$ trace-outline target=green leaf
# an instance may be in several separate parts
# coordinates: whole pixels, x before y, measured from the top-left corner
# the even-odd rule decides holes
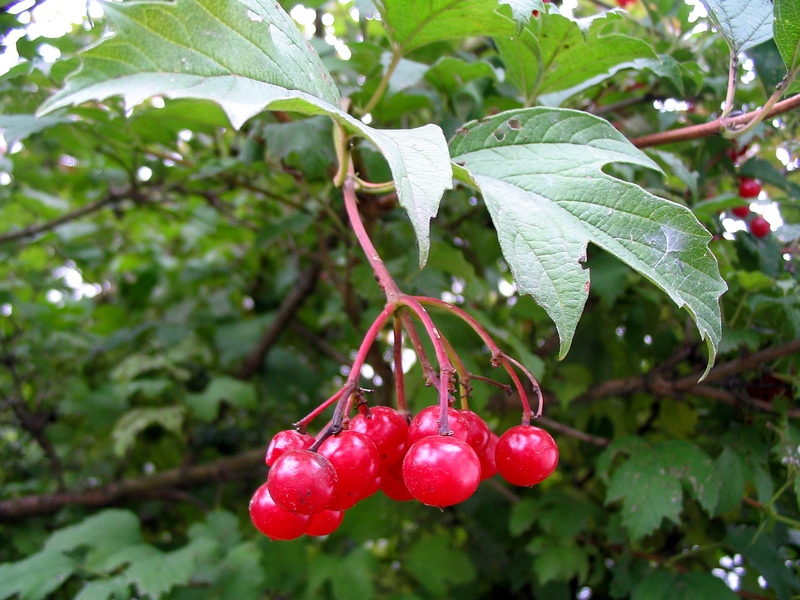
[[[190,394],[186,397],[186,402],[198,418],[208,422],[212,421],[217,417],[221,403],[226,402],[231,405],[243,408],[254,408],[256,404],[256,392],[253,385],[227,376],[220,376],[213,379],[202,393]]]
[[[726,541],[739,551],[758,573],[765,578],[769,585],[774,591],[779,600],[789,600],[792,596],[792,590],[800,590],[800,581],[795,573],[786,566],[784,556],[768,533],[762,532],[753,527],[738,526],[740,527],[729,527]]]
[[[86,582],[74,599],[75,600],[126,600],[131,597],[130,587],[121,575],[110,579],[98,579]]]
[[[534,571],[537,576],[539,583],[543,585],[551,581],[560,580],[569,580],[576,576],[580,584],[585,581],[589,572],[589,559],[586,550],[573,541],[567,540],[556,542],[550,538],[540,538],[528,545],[528,551],[535,553],[534,564]]]
[[[543,16],[541,22],[533,21],[520,36],[511,39],[498,36],[495,40],[509,78],[523,93],[529,104],[537,97],[558,92],[557,99],[548,100],[547,104],[558,104],[570,96],[608,79],[621,70],[634,68],[640,69],[649,64],[662,64],[652,48],[643,40],[616,33],[602,35],[610,20],[606,16],[593,19],[587,30],[583,30],[579,23],[555,12]],[[559,68],[550,68],[556,63]]]
[[[655,196],[635,185],[605,174],[601,169],[611,163],[624,163],[658,170],[657,166],[604,120],[581,112],[561,109],[538,108],[509,111],[483,121],[468,123],[450,143],[456,176],[480,189],[497,230],[503,253],[520,291],[532,295],[554,320],[561,340],[560,357],[568,352],[589,291],[589,272],[582,267],[590,241],[622,260],[665,291],[679,307],[687,307],[709,349],[708,370],[712,366],[722,332],[719,297],[727,289],[707,242],[712,238],[686,207]]]
[[[43,117],[37,117],[34,115],[0,115],[0,130],[7,145],[12,146],[15,142],[23,140],[29,136],[59,124],[64,123],[68,123],[71,121],[64,117],[53,116]]]
[[[774,38],[788,71],[792,72],[800,67],[800,0],[774,0]]]
[[[19,600],[42,600],[65,583],[78,567],[78,563],[58,550],[46,549],[19,562],[0,564],[0,600],[4,600],[18,595]]]
[[[78,524],[61,529],[52,534],[45,545],[45,549],[51,550],[68,551],[83,546],[89,546],[91,550],[86,557],[85,562],[88,567],[93,569],[98,567],[107,560],[108,556],[122,549],[141,543],[142,539],[139,519],[132,511],[120,509],[107,509],[85,519]]]
[[[448,159],[447,144],[441,129],[432,124],[409,130],[380,130],[371,128],[339,108],[339,94],[320,60],[303,38],[288,15],[277,4],[263,0],[178,0],[173,4],[143,2],[109,6],[106,13],[116,34],[82,54],[83,67],[69,78],[67,86],[44,103],[38,113],[43,114],[68,105],[122,95],[126,106],[131,107],[151,96],[159,95],[169,98],[193,98],[218,102],[236,129],[265,108],[331,117],[348,132],[367,138],[384,154],[392,173],[400,204],[408,213],[417,237],[421,266],[428,256],[430,220],[437,214],[443,192],[452,187],[452,174]]]
[[[538,503],[534,500],[529,498],[525,498],[513,505],[509,521],[509,531],[512,536],[519,536],[530,528],[537,521],[537,511]]]
[[[333,595],[336,600],[370,600],[375,598],[375,585],[373,579],[377,568],[375,557],[364,548],[357,548],[347,555],[344,561],[338,562],[330,574],[330,578]]]
[[[213,591],[220,600],[257,600],[263,596],[264,588],[264,574],[260,564],[262,554],[253,542],[245,542],[233,548],[219,565],[214,581]]]
[[[422,46],[441,40],[487,35],[498,37],[514,35],[530,18],[532,9],[544,10],[542,0],[459,0],[381,0],[376,3],[381,13],[382,20],[394,42],[399,45],[404,54]],[[510,19],[497,10],[501,4],[509,5],[514,19]]]
[[[719,489],[722,483],[720,475],[713,470],[711,460],[698,448],[690,443],[677,440],[669,440],[654,447],[638,451],[612,474],[608,487],[606,500],[607,504],[624,498],[622,513],[623,524],[629,529],[633,538],[638,539],[647,535],[659,527],[664,518],[678,523],[683,504],[683,493],[681,482],[685,484],[690,493],[710,515],[714,513],[719,496]]]
[[[303,37],[290,17],[276,3],[263,0],[178,0],[173,4],[146,2],[104,6],[104,12],[115,35],[82,54],[83,67],[68,79],[67,86],[47,101],[41,110],[48,111],[58,107],[121,93],[120,86],[124,84],[125,100],[130,106],[158,93],[159,82],[150,80],[154,74],[172,75],[177,85],[199,85],[216,94],[230,93],[232,102],[246,87],[253,93],[263,85],[274,92],[280,89],[302,92],[334,104],[339,102],[339,93],[322,62]],[[231,77],[233,73],[248,77],[239,86]]]
[[[704,0],[711,15],[719,25],[721,31],[727,40],[734,54],[738,53],[773,37],[773,8],[771,0]]]
[[[464,584],[474,580],[477,575],[475,568],[466,553],[453,548],[452,538],[444,532],[423,537],[409,549],[404,565],[415,578],[428,590],[436,596],[443,596],[447,594],[449,586],[453,584]]]
[[[684,574],[677,574],[659,570],[651,572],[639,583],[631,597],[632,600],[708,600],[712,598],[716,600],[735,600],[739,597],[720,579],[710,574],[698,572],[692,572]]]
[[[132,563],[125,572],[124,575],[128,583],[135,585],[140,595],[148,595],[157,599],[171,590],[174,586],[188,583],[193,572],[198,559],[211,552],[218,546],[210,539],[204,538],[194,541],[181,549],[167,553],[159,553],[145,557]]]
[[[136,436],[151,425],[158,425],[179,436],[183,435],[182,429],[185,412],[185,408],[181,406],[171,406],[159,408],[144,408],[131,410],[120,419],[115,426],[112,434],[114,442],[114,453],[121,457],[134,445]]]

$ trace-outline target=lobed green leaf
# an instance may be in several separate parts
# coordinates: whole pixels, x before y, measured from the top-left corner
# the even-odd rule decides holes
[[[573,110],[538,108],[509,111],[484,120],[467,124],[450,143],[456,176],[480,189],[496,227],[503,252],[521,292],[532,295],[554,320],[561,339],[561,357],[567,353],[588,295],[590,282],[589,271],[582,267],[590,241],[623,261],[664,290],[677,305],[689,309],[709,350],[708,370],[713,362],[721,335],[720,297],[727,287],[707,244],[711,237],[687,207],[653,195],[638,186],[608,175],[601,170],[610,163],[623,163],[658,170],[658,166],[602,119]]]

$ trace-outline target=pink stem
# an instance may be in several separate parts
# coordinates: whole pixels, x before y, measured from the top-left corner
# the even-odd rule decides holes
[[[393,359],[395,367],[394,375],[395,379],[395,386],[398,410],[407,417],[409,413],[405,395],[405,388],[403,367],[402,360],[402,341],[403,332],[401,320],[399,314],[395,312],[394,319],[394,330]]]
[[[493,366],[503,365],[518,391],[523,408],[523,424],[530,424],[531,417],[538,419],[542,413],[544,401],[538,381],[522,364],[505,354],[497,345],[489,334],[476,319],[460,308],[447,302],[432,297],[418,297],[414,297],[419,303],[436,306],[457,316],[466,322],[479,336],[490,350],[492,354],[492,360]],[[513,368],[512,364],[521,370],[531,382],[538,401],[536,414],[532,411],[523,385]]]
[[[357,387],[361,369],[367,357],[368,352],[381,330],[387,321],[397,309],[397,305],[387,305],[375,320],[366,333],[352,365],[347,381],[339,391],[294,425],[300,429],[305,430],[309,423],[331,405],[340,400],[345,393],[348,400]],[[347,415],[346,411],[343,416]]]

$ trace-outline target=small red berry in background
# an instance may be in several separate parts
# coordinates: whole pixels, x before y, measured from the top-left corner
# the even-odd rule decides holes
[[[383,466],[387,467],[401,460],[405,453],[408,428],[408,423],[403,415],[396,410],[385,406],[371,407],[366,413],[356,415],[350,422],[349,427],[351,431],[356,431],[364,434],[372,440],[379,452]]]
[[[629,5],[631,4],[635,4],[637,0],[617,0],[617,5],[624,9],[625,8]]]
[[[741,177],[739,183],[739,195],[743,198],[753,198],[758,196],[761,191],[761,185],[759,181],[755,179],[747,177]]]
[[[737,217],[743,219],[747,218],[750,214],[750,210],[749,206],[745,205],[741,205],[735,207],[731,209],[732,214]]]
[[[499,473],[505,480],[514,485],[521,486],[531,486],[539,483],[548,477],[554,470],[558,462],[559,456],[558,447],[549,433],[537,427],[529,425],[518,425],[505,432],[498,440],[495,455],[496,466]]]
[[[422,438],[439,434],[439,421],[440,409],[437,405],[427,407],[419,412],[410,422],[407,435],[407,443],[409,447]],[[456,409],[447,408],[448,420],[448,425],[452,432],[453,437],[460,439],[468,443],[470,436],[470,425]]]
[[[313,444],[315,440],[313,436],[301,433],[295,430],[284,430],[278,432],[271,440],[266,453],[265,461],[268,466],[272,466],[279,456],[288,450],[297,449],[307,449]]]
[[[752,220],[749,224],[749,230],[755,237],[760,238],[766,237],[771,231],[771,227],[768,221],[762,217],[758,216]]]
[[[335,531],[343,521],[344,515],[344,511],[330,510],[325,510],[310,517],[310,521],[307,529],[305,533],[310,536],[324,536],[329,535]]]
[[[253,523],[259,531],[273,540],[290,540],[299,537],[305,533],[311,520],[310,516],[297,514],[283,509],[274,502],[265,483],[259,487],[252,497],[249,507],[249,512]]]
[[[433,435],[420,439],[410,447],[403,461],[402,469],[403,479],[409,492],[419,501],[424,504],[441,508],[462,502],[470,497],[476,490],[480,482],[481,470],[480,461],[474,450],[464,441],[453,436]]]
[[[329,460],[318,453],[303,449],[299,450],[287,450],[276,460],[268,473],[267,484],[270,495],[277,505],[290,512],[306,515],[315,514],[326,509],[335,495],[337,482],[337,473]]]

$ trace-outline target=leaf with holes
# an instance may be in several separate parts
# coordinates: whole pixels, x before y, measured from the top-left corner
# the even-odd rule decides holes
[[[631,453],[630,459],[617,468],[609,479],[606,502],[611,503],[623,498],[622,521],[636,539],[643,537],[658,528],[664,518],[677,523],[683,506],[683,488],[687,490],[709,515],[713,514],[717,504],[722,481],[719,474],[714,471],[711,459],[696,446],[682,440],[668,440],[650,448],[640,448]]]
[[[772,0],[704,0],[712,16],[717,22],[722,32],[735,54],[757,45],[768,40],[773,37],[773,7]]]
[[[581,264],[586,260],[587,245],[590,241],[628,264],[668,294],[677,305],[688,308],[708,346],[710,369],[721,337],[720,295],[727,289],[707,242],[712,238],[685,206],[654,196],[638,186],[605,174],[602,169],[613,162],[658,170],[658,166],[604,120],[581,112],[562,109],[535,108],[510,111],[482,121],[465,125],[450,143],[456,177],[480,189],[494,222],[503,252],[521,292],[532,295],[554,320],[561,339],[561,357],[567,353],[589,292],[590,274]]]
[[[128,109],[151,96],[210,100],[219,103],[236,129],[264,109],[288,111],[309,115],[326,115],[339,123],[346,132],[370,139],[384,155],[391,170],[400,203],[408,213],[417,237],[421,265],[428,256],[430,221],[437,213],[443,192],[453,186],[446,141],[439,126],[431,124],[408,130],[374,130],[339,108],[340,95],[326,68],[280,5],[266,0],[178,0],[173,4],[149,2],[104,5],[104,10],[115,35],[83,53],[83,67],[69,78],[66,87],[47,100],[38,112],[44,114],[69,105],[121,95]]]

